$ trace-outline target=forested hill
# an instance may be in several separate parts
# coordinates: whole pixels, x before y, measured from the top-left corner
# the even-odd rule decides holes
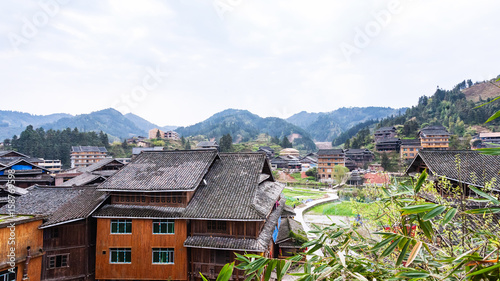
[[[297,134],[301,136],[293,141],[294,147],[311,151],[316,149],[315,145],[310,136],[305,130],[282,119],[273,117],[263,118],[246,110],[228,109],[215,114],[209,118],[192,126],[176,128],[176,131],[183,136],[196,136],[201,135],[210,138],[219,139],[226,134],[230,134],[234,142],[244,142],[252,140],[262,133],[268,134],[269,136],[281,138],[293,134]]]
[[[14,135],[18,135],[29,125],[33,125],[35,128],[43,124],[54,122],[62,118],[71,117],[71,115],[63,113],[59,113],[47,115],[36,115],[28,113],[15,111],[0,110],[0,140],[4,140],[6,138],[10,138]]]
[[[296,114],[286,119],[287,121],[300,127],[307,131],[315,141],[330,141],[334,139],[344,132],[360,123],[370,120],[378,120],[392,115],[396,116],[404,113],[407,108],[396,109],[388,107],[354,107],[346,108],[344,107],[330,112],[318,113],[309,113],[304,111]]]
[[[487,98],[483,100],[482,96],[487,96],[477,89],[491,89],[483,84],[490,84],[489,81],[472,85],[463,81],[455,86],[452,90],[437,89],[435,93],[430,97],[424,96],[420,97],[417,105],[410,108],[403,115],[391,118],[384,119],[379,123],[379,127],[384,126],[388,126],[403,125],[402,133],[402,137],[414,137],[418,130],[429,125],[444,125],[451,133],[460,137],[475,134],[471,126],[476,125],[483,125],[486,120],[498,110],[499,104],[494,102],[478,108],[476,107],[489,101],[492,99],[491,95]],[[500,124],[497,120],[484,125],[493,131]],[[497,92],[500,96],[500,87]],[[469,94],[474,91],[473,95]]]

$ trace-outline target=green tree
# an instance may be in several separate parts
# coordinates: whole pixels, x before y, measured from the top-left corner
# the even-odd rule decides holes
[[[233,147],[232,138],[230,134],[226,134],[222,136],[219,142],[219,148],[221,152],[231,152],[233,151]]]
[[[350,147],[350,139],[347,139],[344,144],[344,149],[349,149]]]
[[[293,146],[291,142],[289,141],[287,136],[284,136],[281,142],[281,146],[284,148],[292,148]]]
[[[317,179],[317,176],[318,172],[316,167],[309,169],[305,172],[306,176],[311,177],[315,177],[313,178]]]
[[[391,171],[392,169],[392,164],[387,154],[382,152],[381,155],[381,163],[382,169],[383,167],[385,171]]]
[[[159,139],[157,140],[162,139],[162,137],[160,131],[161,130],[157,130],[156,135],[156,139]]]
[[[190,150],[191,149],[191,145],[189,140],[188,139],[184,147],[185,150]]]
[[[339,165],[335,165],[332,170],[332,177],[338,185],[339,184],[344,180],[344,179],[349,171],[349,170],[347,167]]]

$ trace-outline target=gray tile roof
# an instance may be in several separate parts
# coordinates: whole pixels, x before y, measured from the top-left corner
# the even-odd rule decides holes
[[[186,190],[192,190],[196,189],[218,155],[216,150],[189,150],[187,151],[145,151],[140,154],[127,165],[99,186],[99,190],[139,191],[163,191]]]
[[[89,172],[85,172],[59,185],[59,187],[65,187],[80,186],[87,185],[95,183],[100,183],[106,179],[107,178],[103,176],[98,174],[94,174]]]
[[[80,188],[40,187],[35,186],[25,195],[16,198],[15,209],[16,214],[25,215],[44,215],[48,217],[42,225],[44,227],[88,217],[94,209],[102,203],[107,197],[106,192],[100,192],[92,188]],[[9,214],[7,206],[0,207],[0,214]]]
[[[321,149],[317,152],[318,156],[336,155],[339,155],[344,153],[345,152],[341,149]]]
[[[150,219],[155,218],[182,218],[185,208],[175,207],[149,206],[129,205],[106,205],[95,213],[92,217],[111,218],[118,218],[122,217],[127,218],[146,218]]]
[[[199,187],[186,209],[185,216],[190,218],[223,219],[264,220],[274,204],[278,199],[284,187],[283,185],[275,182],[265,181],[259,185],[260,175],[267,163],[265,155],[260,153],[220,153],[220,159],[216,160],[212,167],[205,177],[207,185]]]
[[[292,242],[287,244],[289,245],[287,246],[294,246],[298,248],[302,247],[301,246],[301,243],[297,241],[290,241],[293,237],[290,236],[291,232],[307,237],[307,235],[301,223],[291,218],[284,218],[281,222],[281,227],[280,227],[276,241],[277,244],[281,244],[287,241]]]
[[[105,147],[89,146],[72,146],[71,151],[72,152],[108,152],[106,148]]]
[[[208,236],[190,236],[184,241],[184,247],[203,248],[220,249],[237,250],[259,252],[263,252],[267,250],[272,238],[272,235],[285,205],[286,199],[283,198],[279,201],[280,205],[271,213],[257,239],[244,239]]]
[[[419,134],[430,135],[451,135],[446,129],[445,127],[441,126],[430,126],[422,129],[419,133]]]
[[[202,141],[197,144],[197,147],[208,147],[217,146],[215,147],[219,146],[217,142],[215,141]]]
[[[82,172],[92,172],[97,170],[103,167],[112,163],[114,167],[115,166],[121,166],[125,165],[121,162],[113,158],[105,158],[97,162],[92,164],[92,165],[85,167],[83,167],[76,169]]]
[[[487,155],[483,155],[476,151],[431,151],[421,150],[406,171],[407,174],[416,172],[418,168],[417,166],[420,161],[424,162],[428,168],[429,173],[452,180],[458,181],[478,187],[484,187],[485,183],[489,182],[495,177],[497,180],[492,188],[500,189],[499,173],[500,171],[500,156]]]

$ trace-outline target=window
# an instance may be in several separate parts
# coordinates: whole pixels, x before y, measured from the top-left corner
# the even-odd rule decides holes
[[[129,248],[111,248],[110,251],[110,263],[131,263],[131,249]]]
[[[14,271],[16,272],[10,272],[7,270],[0,272],[0,281],[15,281],[16,279],[17,266]]]
[[[48,268],[51,269],[55,268],[68,267],[68,260],[69,254],[66,254],[62,255],[48,256]]]
[[[174,249],[172,248],[153,248],[152,253],[153,264],[173,264],[174,262]]]
[[[207,221],[207,230],[214,232],[225,232],[226,230],[226,222],[224,221]]]
[[[111,233],[114,234],[128,234],[132,233],[132,221],[130,220],[111,220]]]
[[[175,221],[173,220],[153,220],[153,234],[174,234],[174,227]]]

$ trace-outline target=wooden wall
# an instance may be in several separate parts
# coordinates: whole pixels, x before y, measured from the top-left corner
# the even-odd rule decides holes
[[[94,263],[95,247],[95,238],[96,220],[92,218],[87,220],[83,220],[44,229],[44,249],[46,252],[43,259],[42,268],[42,280],[50,280],[54,279],[61,280],[71,280],[75,279],[90,280],[94,280],[95,262]],[[48,269],[48,261],[50,256],[59,255],[64,255],[69,254],[67,267],[54,268]],[[53,237],[55,232],[57,232],[57,237]]]
[[[136,219],[132,220],[132,234],[110,234],[110,225],[111,219],[98,219],[97,226],[96,269],[96,279],[103,280],[182,280],[187,280],[188,263],[187,250],[183,245],[187,235],[187,224],[186,220],[175,220],[175,234],[152,234],[152,219]],[[174,264],[152,264],[152,248],[174,248]],[[131,248],[131,258],[132,260],[130,264],[110,264],[109,248]]]
[[[191,248],[190,251],[191,258],[189,275],[191,280],[202,280],[200,274],[201,273],[207,278],[212,279],[216,279],[220,271],[225,264],[235,261],[236,255],[235,257],[234,251],[226,250],[204,249],[195,248]],[[245,280],[245,275],[243,270],[234,269],[232,277],[233,280]],[[243,252],[236,252],[241,255],[246,254]],[[258,253],[252,253],[255,254],[260,254]]]
[[[246,222],[244,221],[226,221],[226,231],[216,231],[208,230],[207,224],[213,221],[201,220],[192,220],[191,223],[191,235],[210,235],[226,237],[229,236],[236,238],[257,238],[264,223],[259,221],[250,221]]]
[[[21,281],[23,273],[27,251],[27,247],[30,246],[31,250],[31,258],[28,269],[28,276],[31,281],[40,281],[41,275],[41,268],[42,252],[39,250],[43,248],[43,232],[37,228],[42,224],[42,220],[37,220],[24,223],[20,222],[16,222],[15,233],[15,252],[17,271],[17,281]],[[4,244],[0,248],[0,271],[7,270],[11,266],[7,264],[10,247],[7,243],[11,232],[9,228],[5,227],[0,228],[0,240]]]

